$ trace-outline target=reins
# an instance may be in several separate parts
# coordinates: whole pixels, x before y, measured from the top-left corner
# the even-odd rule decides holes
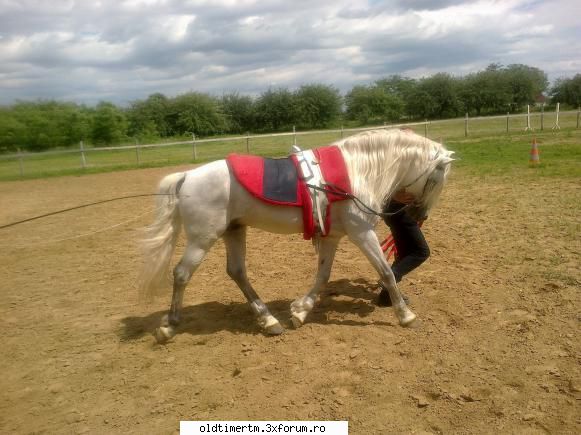
[[[323,187],[318,186],[307,183],[306,182],[306,186],[315,190],[330,194],[336,195],[344,198],[352,200],[359,210],[366,214],[375,215],[382,218],[390,217],[396,215],[400,213],[411,206],[411,203],[406,205],[395,212],[388,213],[386,212],[379,212],[373,209],[367,205],[356,196],[335,185],[328,183],[324,184]]]

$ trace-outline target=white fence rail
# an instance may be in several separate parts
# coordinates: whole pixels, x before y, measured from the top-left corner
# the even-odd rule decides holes
[[[342,138],[346,135],[356,132],[381,128],[412,128],[428,137],[434,131],[434,137],[441,138],[448,136],[468,136],[478,130],[479,123],[486,124],[480,132],[488,134],[518,132],[537,130],[560,129],[559,119],[566,119],[566,127],[579,127],[580,122],[581,110],[561,112],[541,112],[522,114],[512,114],[484,117],[471,117],[428,121],[409,123],[387,124],[373,127],[310,131],[300,132],[295,131],[280,133],[199,139],[193,134],[191,140],[163,143],[141,144],[107,147],[85,147],[82,141],[79,148],[47,151],[38,153],[22,152],[0,155],[0,178],[13,178],[1,168],[9,161],[18,161],[18,173],[21,177],[33,171],[27,171],[25,165],[26,160],[38,160],[56,156],[79,155],[77,169],[98,166],[108,166],[91,164],[90,154],[99,153],[110,153],[124,151],[135,151],[128,154],[123,162],[117,162],[117,165],[141,165],[142,161],[142,153],[149,149],[158,149],[187,146],[192,148],[189,161],[198,161],[198,147],[204,144],[236,142],[245,144],[245,151],[251,153],[251,143],[271,138],[292,137],[292,143],[296,144],[300,137],[319,135],[337,135],[337,138]],[[452,134],[445,134],[446,126],[457,124]],[[45,173],[52,168],[45,168]],[[243,151],[238,147],[235,151]]]

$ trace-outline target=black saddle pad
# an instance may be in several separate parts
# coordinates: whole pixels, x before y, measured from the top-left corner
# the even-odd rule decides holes
[[[295,164],[290,158],[274,159],[264,158],[263,193],[264,197],[275,201],[297,203],[297,182],[298,178]]]

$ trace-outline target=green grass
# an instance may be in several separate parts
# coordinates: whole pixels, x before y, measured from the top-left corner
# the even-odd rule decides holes
[[[561,114],[560,119],[561,130],[550,130],[554,123],[554,114],[546,113],[544,120],[544,130],[540,132],[540,115],[534,114],[531,121],[534,132],[524,131],[526,124],[525,118],[510,118],[508,134],[506,130],[506,118],[470,120],[466,138],[463,119],[436,121],[427,124],[428,137],[443,142],[450,149],[455,151],[459,160],[453,165],[457,169],[477,176],[544,176],[581,177],[581,129],[576,129],[576,113]],[[122,150],[113,148],[101,151],[87,149],[85,153],[87,167],[82,169],[80,153],[64,154],[29,154],[22,161],[23,176],[17,159],[0,159],[0,181],[95,173],[146,167],[158,167],[207,162],[223,158],[231,152],[244,153],[248,151],[253,154],[276,157],[288,154],[293,143],[293,136],[252,138],[249,142],[244,138],[233,141],[220,141],[196,144],[197,159],[193,159],[193,146],[189,144],[139,149],[139,157],[136,149]],[[341,134],[337,132],[315,134],[309,133],[297,135],[297,144],[304,148],[311,148],[328,144],[340,138]],[[538,139],[541,164],[533,168],[528,167],[529,153],[533,137]],[[423,124],[412,127],[418,134],[425,134],[426,128]],[[354,133],[345,131],[346,136]]]
[[[532,133],[491,137],[456,139],[446,142],[447,148],[456,152],[455,156],[460,160],[454,163],[455,168],[476,176],[498,176],[513,177],[517,176],[540,177],[546,176],[550,177],[581,178],[581,129],[556,132]],[[540,165],[530,165],[529,158],[533,138],[536,138],[539,150],[540,160]]]

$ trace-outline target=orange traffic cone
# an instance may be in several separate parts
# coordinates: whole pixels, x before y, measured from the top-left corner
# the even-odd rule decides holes
[[[536,138],[533,138],[532,147],[531,147],[529,163],[532,165],[536,165],[540,164],[539,152],[537,143]]]

